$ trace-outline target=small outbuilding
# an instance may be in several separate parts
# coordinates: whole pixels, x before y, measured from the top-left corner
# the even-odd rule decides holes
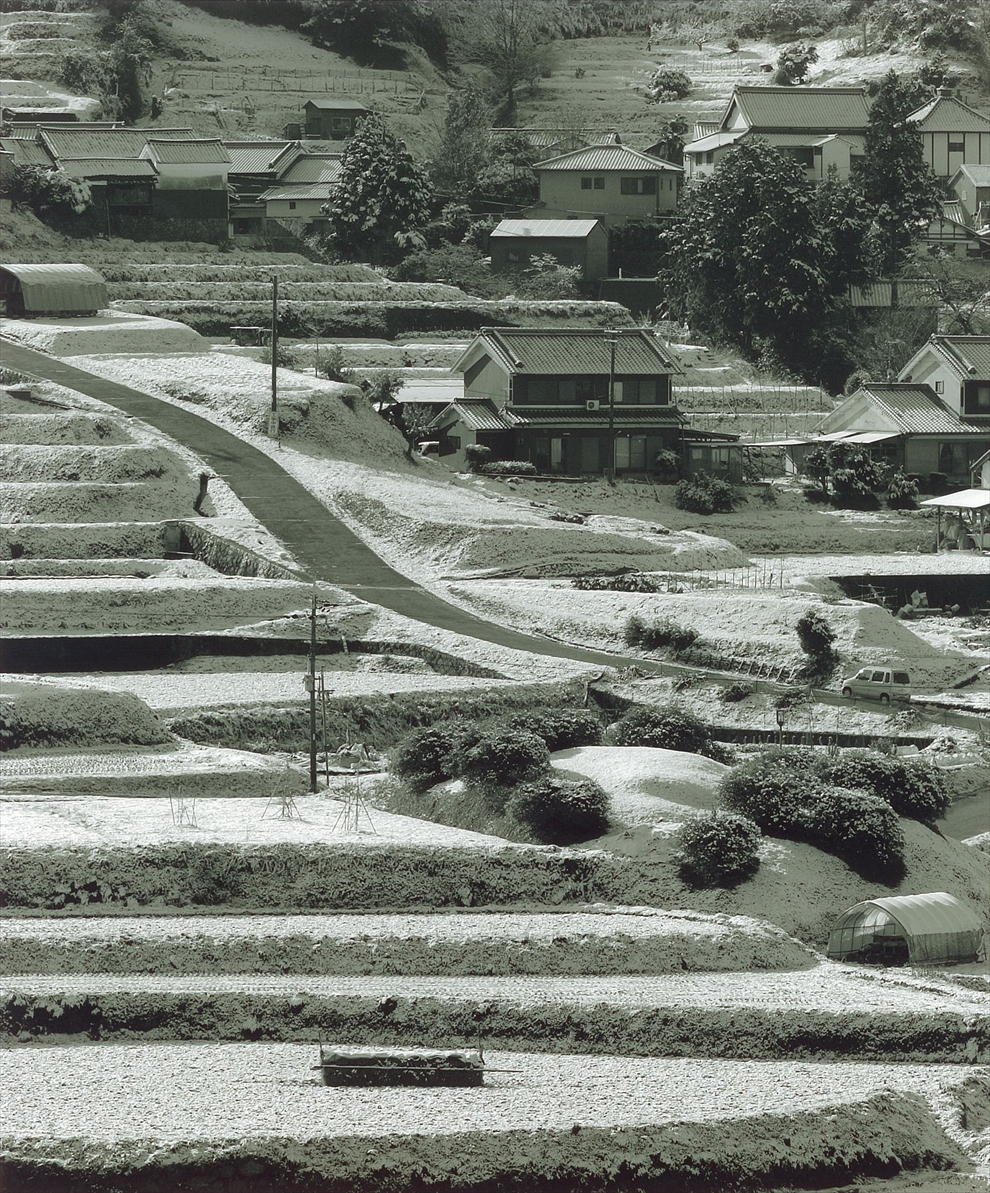
[[[489,245],[493,270],[502,271],[529,266],[532,258],[539,255],[553,256],[561,265],[579,267],[583,280],[592,281],[605,277],[608,270],[608,236],[603,224],[598,220],[564,219],[503,219],[491,233]]]
[[[856,904],[840,917],[830,933],[827,951],[828,958],[848,961],[927,965],[971,962],[977,959],[982,944],[983,926],[975,912],[946,891],[923,894],[872,899]]]
[[[0,315],[15,318],[92,316],[109,305],[106,281],[94,269],[82,264],[46,264],[9,264],[0,266]]]

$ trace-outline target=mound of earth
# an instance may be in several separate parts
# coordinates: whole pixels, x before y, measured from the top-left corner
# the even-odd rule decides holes
[[[0,676],[2,695],[0,699],[0,719],[4,725],[2,749],[9,750],[20,747],[57,748],[68,746],[91,746],[101,743],[152,745],[169,741],[170,735],[144,701],[129,693],[109,692],[84,684],[74,684],[70,681],[27,680],[14,676]]]
[[[58,356],[86,353],[117,352],[206,352],[210,345],[193,329],[177,321],[115,311],[105,310],[92,317],[30,319],[32,320],[0,319],[0,334],[26,346]]]
[[[556,752],[550,760],[563,777],[570,779],[591,779],[604,788],[610,797],[611,819],[616,826],[629,827],[670,822],[678,824],[692,814],[685,809],[708,811],[716,805],[715,791],[720,781],[730,768],[720,763],[693,753],[646,747],[587,746]]]

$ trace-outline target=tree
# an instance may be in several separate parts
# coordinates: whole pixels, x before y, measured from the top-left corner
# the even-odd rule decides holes
[[[826,269],[833,256],[818,226],[815,187],[798,164],[760,139],[747,140],[727,154],[708,180],[689,190],[674,219],[660,237],[665,263],[660,275],[673,316],[685,319],[694,330],[737,348],[751,360],[770,349],[784,366],[808,377],[816,377],[822,354],[821,337],[827,331],[829,316],[840,303]]]
[[[534,255],[525,269],[522,283],[517,289],[517,296],[528,299],[559,300],[576,298],[580,295],[579,286],[581,275],[580,268],[561,264],[552,254]]]
[[[875,214],[876,233],[884,272],[894,275],[903,264],[909,250],[938,211],[941,197],[937,180],[924,159],[922,136],[906,117],[916,107],[913,84],[901,81],[893,70],[883,78],[871,107],[865,138],[864,153],[855,167],[854,182]]]
[[[676,165],[681,165],[683,161],[683,150],[686,136],[689,130],[688,123],[682,115],[678,114],[671,119],[661,123],[656,130],[656,143],[658,155],[664,160]]]
[[[331,49],[350,56],[367,54],[369,47],[382,48],[388,44],[408,39],[415,20],[414,0],[317,0],[311,18],[301,27],[315,45]]]
[[[82,180],[73,179],[60,170],[39,165],[15,165],[6,188],[6,195],[15,206],[29,208],[42,219],[60,221],[84,214],[91,207],[91,193],[88,184]]]
[[[990,280],[985,262],[963,260],[942,252],[930,253],[918,250],[905,269],[906,274],[921,282],[924,293],[941,312],[941,331],[946,334],[981,335],[990,334]]]
[[[491,104],[486,94],[475,86],[451,93],[439,149],[430,167],[431,175],[438,190],[459,195],[466,195],[473,187],[479,174],[488,166],[491,157],[489,139],[493,116]]]
[[[478,173],[470,195],[476,199],[523,205],[535,202],[539,193],[538,177],[532,167],[542,156],[523,133],[506,132],[491,138],[489,146],[489,162]]]
[[[684,98],[689,94],[692,88],[692,82],[685,72],[671,68],[661,67],[654,73],[648,88],[648,98],[650,102],[661,103]]]
[[[887,466],[874,461],[867,450],[852,444],[845,444],[840,441],[815,447],[806,458],[806,469],[818,482],[823,491],[829,494],[836,505],[855,505],[873,502],[875,493],[887,485],[890,472]]]
[[[542,0],[486,0],[465,6],[461,26],[455,40],[456,52],[462,62],[480,65],[487,72],[493,97],[499,105],[501,118],[510,124],[515,118],[517,88],[525,83],[532,83],[550,72],[556,60],[551,36],[556,24],[552,8]]]
[[[782,85],[796,85],[805,82],[811,66],[818,61],[818,50],[811,44],[797,43],[783,49],[778,57],[775,83]]]
[[[322,211],[329,216],[330,236],[337,251],[354,259],[364,257],[376,261],[395,256],[400,249],[423,246],[418,231],[429,217],[433,193],[425,172],[416,165],[404,144],[388,131],[381,117],[373,113],[363,120],[354,136],[346,142],[341,161],[341,175]]]

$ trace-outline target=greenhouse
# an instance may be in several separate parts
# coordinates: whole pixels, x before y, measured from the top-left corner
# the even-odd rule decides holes
[[[889,964],[915,964],[928,965],[975,961],[981,949],[983,926],[975,912],[945,891],[915,895],[872,899],[856,904],[841,916],[830,933],[827,954],[831,959]]]

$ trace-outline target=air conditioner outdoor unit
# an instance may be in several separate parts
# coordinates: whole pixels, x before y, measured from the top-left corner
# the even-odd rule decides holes
[[[599,410],[600,404],[599,400],[586,400],[585,405],[585,409],[588,411],[595,411]]]

